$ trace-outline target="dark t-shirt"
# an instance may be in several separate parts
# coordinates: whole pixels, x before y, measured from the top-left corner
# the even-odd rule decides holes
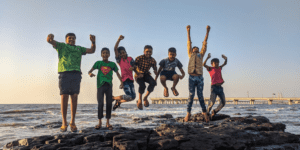
[[[182,69],[183,66],[180,61],[179,61],[176,57],[174,61],[170,61],[169,58],[164,58],[166,59],[161,60],[159,64],[161,68],[162,66],[164,72],[165,71],[175,71],[175,68],[178,67],[180,69]]]

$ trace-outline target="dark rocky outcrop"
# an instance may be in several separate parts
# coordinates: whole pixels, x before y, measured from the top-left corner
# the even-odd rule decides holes
[[[46,150],[50,149],[67,150],[87,150],[91,149],[108,150],[151,150],[155,149],[162,150],[191,150],[195,149],[216,150],[230,149],[235,150],[263,150],[274,149],[278,150],[291,149],[300,149],[300,136],[285,132],[285,125],[281,123],[271,123],[268,118],[262,116],[232,117],[227,115],[219,114],[214,117],[210,123],[204,123],[202,114],[194,114],[189,122],[183,122],[183,117],[173,119],[172,115],[166,114],[167,115],[155,116],[151,116],[143,118],[136,118],[135,121],[140,121],[145,120],[152,121],[153,118],[161,118],[164,123],[153,129],[148,128],[140,129],[125,128],[118,125],[111,131],[106,128],[102,128],[101,130],[96,130],[93,128],[87,128],[77,133],[62,134],[53,136],[42,136],[18,140],[7,143],[4,147],[4,149],[36,150]]]

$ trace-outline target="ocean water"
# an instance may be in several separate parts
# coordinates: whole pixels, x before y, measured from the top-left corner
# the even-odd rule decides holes
[[[11,104],[7,105],[0,105],[0,147],[9,142],[17,139],[21,139],[29,137],[45,135],[54,135],[60,133],[58,128],[50,128],[46,127],[38,128],[33,128],[33,127],[44,124],[54,122],[61,122],[60,104]],[[300,105],[296,104],[292,105],[280,104],[275,104],[271,105],[261,104],[254,105],[244,104],[240,105],[226,104],[226,106],[219,112],[234,117],[253,115],[253,116],[260,115],[266,116],[272,122],[278,122],[286,124],[286,131],[295,134],[300,134]],[[112,112],[112,117],[110,121],[111,125],[120,125],[124,127],[141,128],[153,128],[159,125],[155,120],[151,120],[140,123],[135,123],[132,119],[139,117],[144,117],[156,115],[172,114],[174,118],[179,117],[184,117],[186,114],[186,104],[152,104],[147,108],[144,107],[144,110],[138,110],[135,104],[122,104],[120,108]],[[79,130],[88,127],[93,127],[98,123],[97,114],[97,104],[79,104],[77,108],[76,121],[76,125]],[[201,112],[200,104],[193,104],[192,113],[193,114]],[[68,108],[67,121],[70,121],[70,105]],[[106,121],[104,117],[102,125],[105,125]],[[215,103],[214,109],[217,105]]]

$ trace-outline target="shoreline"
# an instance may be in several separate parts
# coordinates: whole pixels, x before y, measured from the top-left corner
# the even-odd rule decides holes
[[[52,136],[50,135],[15,140],[6,144],[2,149],[37,149],[35,150],[52,149],[68,150],[75,149],[141,149],[145,150],[149,149],[198,149],[200,146],[200,149],[271,149],[273,148],[284,149],[288,148],[293,149],[300,149],[300,135],[296,135],[284,131],[287,125],[280,123],[271,123],[268,118],[261,116],[231,117],[227,115],[220,114],[216,115],[210,123],[203,122],[203,115],[198,113],[192,116],[190,122],[183,122],[183,117],[174,118],[171,114],[143,117],[134,119],[135,123],[139,123],[156,118],[164,119],[158,121],[163,124],[154,128],[142,128],[138,129],[121,127],[121,125],[117,126],[113,125],[114,129],[112,130],[102,127],[101,130],[96,130],[92,127],[86,128],[76,133],[63,133]]]

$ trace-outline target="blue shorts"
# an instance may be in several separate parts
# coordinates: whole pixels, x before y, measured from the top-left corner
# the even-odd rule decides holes
[[[173,81],[172,76],[173,78],[173,75],[177,74],[176,71],[163,71],[159,74],[162,75],[164,75],[166,78],[166,80],[170,80]]]

